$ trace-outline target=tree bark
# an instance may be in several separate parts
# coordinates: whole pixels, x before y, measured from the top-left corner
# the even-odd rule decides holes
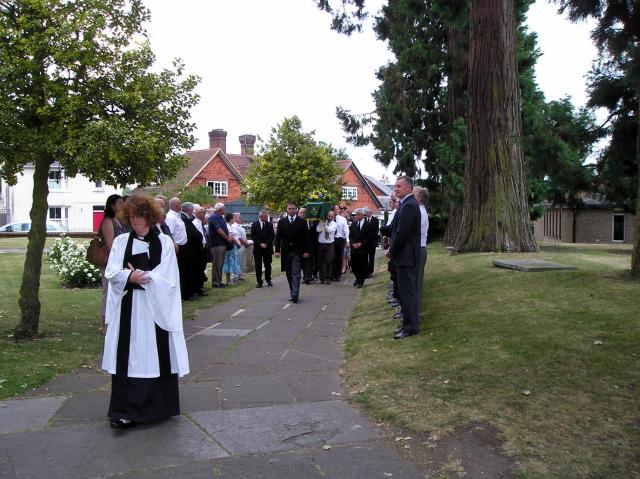
[[[468,74],[467,68],[468,64],[468,38],[466,38],[466,31],[459,28],[455,25],[450,25],[447,30],[447,45],[449,61],[449,67],[447,97],[447,121],[451,129],[458,118],[466,116],[466,90]],[[445,194],[449,199],[449,215],[444,238],[445,245],[454,245],[460,229],[462,216],[462,199],[459,192],[452,189]],[[449,146],[453,151],[454,147],[451,140]]]
[[[48,176],[49,168],[52,162],[46,158],[40,158],[35,163],[33,194],[33,204],[30,212],[31,226],[28,236],[28,244],[24,267],[19,303],[21,311],[21,322],[15,327],[14,334],[15,340],[35,338],[38,334],[41,305],[39,299],[39,292],[43,253],[46,236],[46,223],[48,207]]]
[[[637,122],[636,145],[635,151],[638,170],[638,189],[636,201],[635,215],[636,219],[636,226],[634,246],[632,255],[631,272],[633,278],[640,279],[640,83],[638,83],[636,89],[636,96],[638,99]]]
[[[462,224],[453,252],[478,251],[521,252],[538,250],[530,227],[523,157],[520,140],[522,134],[521,107],[516,54],[517,48],[515,5],[513,0],[472,0],[470,17],[469,64],[467,135],[467,160],[465,166],[465,186]]]

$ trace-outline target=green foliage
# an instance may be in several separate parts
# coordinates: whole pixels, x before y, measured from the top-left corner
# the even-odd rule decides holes
[[[211,187],[204,185],[194,185],[196,186],[191,186],[181,191],[163,191],[162,194],[169,198],[176,196],[180,198],[182,202],[191,202],[202,206],[214,204],[215,200],[212,194]]]
[[[143,26],[150,16],[141,0],[9,0],[0,2],[0,150],[0,176],[13,185],[27,162],[35,165],[32,209],[30,215],[32,222],[21,290],[21,322],[16,329],[16,338],[36,336],[39,322],[40,304],[38,299],[48,195],[47,174],[52,163],[58,162],[70,177],[81,173],[93,181],[103,180],[114,185],[161,183],[175,175],[187,160],[179,153],[194,144],[189,110],[198,100],[193,92],[199,80],[193,76],[183,77],[184,66],[176,59],[172,68],[157,73],[151,71],[155,58],[148,44]]]
[[[243,187],[249,203],[265,205],[275,211],[283,211],[288,201],[293,201],[300,205],[306,203],[313,191],[322,190],[337,197],[341,186],[340,179],[341,171],[335,161],[348,159],[344,151],[334,149],[331,145],[316,142],[313,132],[308,133],[303,131],[300,119],[295,116],[285,119],[273,129],[268,142],[258,147],[258,153],[250,165],[243,183]]]
[[[50,269],[56,273],[61,280],[64,286],[72,288],[95,287],[100,286],[101,282],[100,273],[97,267],[86,261],[86,253],[87,247],[86,243],[77,243],[67,236],[62,235],[54,241],[49,249],[48,258],[51,264]]]
[[[174,175],[185,161],[179,153],[194,143],[191,133],[194,127],[189,121],[189,110],[198,100],[193,91],[199,80],[193,76],[183,77],[183,65],[176,60],[174,70],[150,71],[155,58],[145,38],[143,23],[149,19],[149,13],[140,0],[84,0],[73,2],[58,0],[3,1],[0,5],[0,134],[0,175],[11,184],[27,162],[40,160],[60,162],[70,177],[80,172],[93,180],[102,180],[119,185],[159,182]]]

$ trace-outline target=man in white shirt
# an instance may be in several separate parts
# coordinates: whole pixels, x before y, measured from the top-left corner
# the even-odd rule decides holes
[[[335,250],[335,254],[333,266],[333,281],[340,281],[342,273],[342,265],[345,245],[349,240],[349,228],[347,220],[340,214],[340,210],[338,206],[333,209],[336,214],[335,219],[337,226],[334,243]]]
[[[184,223],[180,216],[180,213],[182,209],[182,204],[179,198],[173,197],[168,201],[169,210],[166,215],[165,223],[169,228],[171,232],[171,235],[175,243],[178,247],[186,245],[187,240],[186,231]]]

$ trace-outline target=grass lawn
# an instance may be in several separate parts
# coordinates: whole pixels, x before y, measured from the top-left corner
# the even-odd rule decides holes
[[[353,399],[378,420],[436,440],[473,420],[488,423],[498,428],[507,453],[517,464],[518,478],[640,478],[640,284],[629,279],[631,247],[615,245],[543,245],[541,253],[508,256],[521,258],[536,257],[578,267],[575,271],[524,273],[492,267],[491,260],[505,256],[496,254],[449,255],[440,244],[431,244],[429,250],[423,297],[423,323],[420,335],[400,341],[391,339],[397,322],[391,319],[392,310],[386,303],[387,273],[379,273],[374,283],[364,289],[347,331],[343,377]],[[422,448],[435,446],[426,440]]]
[[[99,312],[102,289],[70,289],[62,287],[56,275],[49,268],[49,263],[45,260],[43,264],[40,292],[41,310],[40,323],[41,339],[35,341],[16,343],[12,340],[13,329],[21,317],[18,303],[25,254],[2,253],[0,257],[0,270],[2,274],[2,293],[0,297],[0,400],[20,394],[49,380],[57,375],[79,368],[95,367],[103,346],[103,337],[100,332]],[[210,307],[255,288],[255,276],[247,273],[245,281],[227,288],[209,290],[209,295],[183,304],[183,315],[186,320],[191,318],[196,310]],[[26,238],[12,239],[12,246],[5,246],[4,237],[0,242],[0,248],[26,248]],[[279,274],[279,260],[274,257],[274,276]]]

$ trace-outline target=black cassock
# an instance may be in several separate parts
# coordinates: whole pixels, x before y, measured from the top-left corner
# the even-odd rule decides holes
[[[116,374],[112,376],[112,391],[108,414],[111,420],[127,419],[137,422],[149,422],[161,420],[180,414],[178,380],[178,375],[171,372],[169,341],[169,333],[155,324],[155,335],[160,371],[159,377],[151,378],[140,378],[128,377],[128,368],[131,331],[132,299],[134,289],[145,289],[140,285],[128,282],[125,288],[128,292],[122,298],[119,334],[117,348]],[[145,271],[150,271],[160,263],[162,247],[156,232],[152,228],[147,236],[140,239],[149,243],[149,253],[132,254],[132,243],[136,233],[131,233],[126,247],[123,264],[124,269],[130,263],[133,267]]]

